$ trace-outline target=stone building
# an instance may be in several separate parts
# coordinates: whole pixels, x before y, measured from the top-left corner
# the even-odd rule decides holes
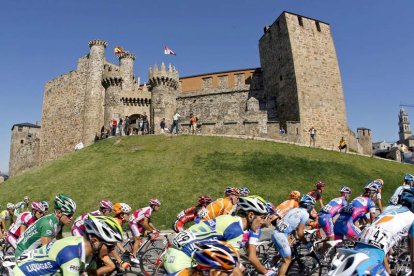
[[[398,122],[399,128],[399,143],[402,144],[406,145],[407,147],[414,148],[414,136],[411,131],[409,118],[408,117],[408,113],[403,109],[405,108],[401,107],[400,110],[398,118],[399,118],[399,124]]]
[[[82,141],[86,146],[93,143],[95,134],[100,132],[101,126],[108,126],[111,119],[127,115],[132,119],[132,123],[145,112],[149,117],[152,133],[156,134],[160,133],[159,124],[162,118],[166,118],[167,126],[171,126],[173,113],[178,110],[182,118],[181,125],[187,129],[190,114],[194,113],[200,120],[202,133],[211,134],[228,134],[257,136],[305,144],[309,144],[309,128],[314,127],[317,131],[316,146],[335,149],[341,137],[345,137],[351,150],[370,154],[372,150],[371,133],[368,129],[358,129],[359,140],[353,131],[348,128],[343,90],[338,62],[329,24],[321,21],[284,11],[271,26],[266,26],[259,42],[261,68],[251,68],[201,74],[179,78],[179,71],[172,66],[156,65],[149,69],[148,85],[141,85],[134,75],[135,56],[127,51],[119,56],[119,64],[112,64],[105,59],[106,42],[102,40],[93,40],[89,42],[90,52],[79,59],[76,70],[62,75],[46,83],[44,94],[39,146],[37,151],[27,152],[28,157],[24,159],[11,152],[10,162],[15,169],[10,171],[11,177],[28,164],[27,160],[37,160],[38,165],[74,150],[74,146]],[[16,143],[17,136],[12,135],[12,145]],[[282,127],[286,132],[280,133]]]

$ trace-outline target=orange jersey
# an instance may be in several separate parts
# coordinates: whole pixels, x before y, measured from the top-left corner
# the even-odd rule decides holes
[[[234,206],[230,198],[220,198],[215,201],[209,204],[206,208],[206,215],[202,216],[202,220],[207,220],[215,218],[221,215],[230,214],[232,211]]]
[[[286,213],[290,210],[294,208],[297,208],[299,205],[297,201],[293,199],[289,199],[278,205],[276,209],[276,214],[282,218],[283,218]]]

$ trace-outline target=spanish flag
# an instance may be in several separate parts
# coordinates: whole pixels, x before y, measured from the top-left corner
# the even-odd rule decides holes
[[[124,53],[124,49],[122,47],[118,46],[117,45],[114,49],[114,54],[117,55]]]
[[[176,56],[176,53],[172,50],[166,46],[164,46],[164,54],[167,55],[172,55]]]

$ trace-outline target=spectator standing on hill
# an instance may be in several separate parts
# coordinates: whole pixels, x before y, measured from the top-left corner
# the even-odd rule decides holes
[[[125,116],[124,125],[124,132],[126,136],[130,135],[130,118],[127,116]]]
[[[122,136],[123,126],[124,122],[122,118],[123,117],[120,117],[118,122],[118,126],[119,136]]]
[[[309,129],[310,137],[310,146],[311,146],[315,147],[316,137],[316,130],[313,126]]]
[[[116,119],[112,119],[111,130],[111,136],[115,136],[116,135],[117,123],[118,123]]]
[[[347,150],[347,144],[344,138],[345,137],[342,137],[339,143],[339,146],[338,147],[340,152],[342,152],[343,149],[346,154]]]
[[[282,127],[280,127],[279,133],[282,135],[284,135],[286,132],[284,128]]]
[[[166,125],[165,118],[163,118],[160,123],[161,134],[164,134],[165,132],[165,127]]]
[[[192,113],[190,115],[190,126],[191,134],[196,134],[197,122],[198,120],[196,116]]]
[[[141,132],[142,130],[142,135],[147,134],[149,134],[149,127],[148,118],[146,114],[146,112],[144,112],[142,118],[143,123],[142,125]]]
[[[178,112],[177,110],[173,116],[173,122],[170,132],[170,134],[172,134],[174,130],[175,127],[176,131],[176,133],[177,135],[179,131],[179,127],[178,122],[180,117],[181,117],[179,113]]]

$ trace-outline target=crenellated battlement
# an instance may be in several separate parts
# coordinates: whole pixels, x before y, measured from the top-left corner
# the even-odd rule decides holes
[[[126,58],[130,58],[131,59],[136,60],[136,56],[134,54],[127,51],[128,52],[125,52],[119,55],[119,60]]]
[[[106,41],[102,40],[91,40],[91,42],[90,40],[88,44],[89,46],[90,47],[91,47],[95,45],[101,45],[105,47],[105,49],[108,45],[108,43]]]
[[[120,76],[118,71],[108,71],[104,73],[102,81],[102,85],[106,88],[105,89],[109,87],[110,86],[117,86],[121,85],[122,81],[122,79]]]
[[[160,85],[164,85],[169,86],[175,89],[179,88],[179,74],[175,67],[172,67],[170,63],[167,71],[166,67],[164,63],[161,64],[161,68],[160,70],[156,64],[153,69],[150,66],[149,73],[149,80],[152,87]]]

